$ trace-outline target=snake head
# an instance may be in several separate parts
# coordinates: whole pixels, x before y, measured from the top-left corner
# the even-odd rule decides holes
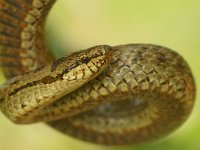
[[[81,50],[81,54],[78,56],[79,60],[78,62],[79,64],[86,63],[86,64],[90,62],[91,61],[95,66],[100,67],[104,65],[109,63],[111,61],[112,51],[112,47],[107,45],[98,45],[100,46],[95,46],[82,51]]]

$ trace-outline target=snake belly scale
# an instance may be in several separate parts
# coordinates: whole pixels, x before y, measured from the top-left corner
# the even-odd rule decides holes
[[[76,52],[68,56],[56,60],[52,54],[47,48],[43,39],[43,29],[46,16],[56,0],[0,0],[0,60],[3,71],[8,81],[3,84],[0,88],[0,110],[13,122],[21,124],[39,122],[44,122],[56,129],[62,132],[86,141],[108,145],[136,144],[159,139],[168,135],[182,124],[188,117],[193,107],[195,95],[195,90],[194,81],[189,67],[182,57],[175,52],[165,47],[149,44],[128,44],[111,47],[106,45],[97,46]]]

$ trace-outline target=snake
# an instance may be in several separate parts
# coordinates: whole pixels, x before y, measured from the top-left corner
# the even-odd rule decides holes
[[[44,32],[45,21],[49,13],[56,0],[0,0],[0,62],[2,70],[7,81],[0,86],[0,109],[3,114],[13,122],[19,124],[28,124],[42,122],[63,133],[81,140],[98,144],[107,145],[123,145],[144,143],[159,140],[169,135],[183,124],[191,114],[195,99],[195,82],[189,66],[182,56],[173,50],[163,46],[151,44],[127,44],[115,46],[103,45],[98,45],[87,49],[76,51],[73,53],[57,59],[50,50],[45,41]]]

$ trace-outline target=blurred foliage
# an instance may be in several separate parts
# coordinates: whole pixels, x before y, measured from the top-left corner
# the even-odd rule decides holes
[[[152,43],[166,46],[175,50],[183,56],[187,60],[193,71],[194,76],[196,80],[196,84],[199,85],[200,67],[200,40],[200,16],[200,1],[196,0],[124,0],[59,0],[54,7],[49,17],[46,29],[47,37],[50,46],[54,51],[57,57],[59,57],[66,53],[100,44],[104,44],[115,45],[129,43]],[[200,110],[199,93],[197,92],[196,104],[193,113],[187,122],[177,131],[165,139],[158,142],[138,146],[116,147],[106,147],[84,142],[64,135],[56,131],[41,123],[32,125],[15,125],[8,120],[2,115],[0,115],[1,120],[0,127],[0,149],[5,150],[53,150],[64,150],[68,149],[79,150],[85,149],[86,150],[132,150],[175,150],[179,149],[184,150],[200,150],[200,145],[199,141],[200,137],[200,121],[199,116]],[[4,82],[3,74],[0,79],[1,83]]]

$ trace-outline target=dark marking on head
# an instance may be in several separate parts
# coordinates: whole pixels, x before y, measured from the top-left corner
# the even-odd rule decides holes
[[[61,79],[63,75],[61,74],[57,74],[57,76],[55,78],[51,76],[47,76],[40,80],[39,83],[48,84],[50,84],[58,80],[62,80]]]
[[[84,50],[78,51],[77,51],[73,53],[68,56],[63,57],[54,61],[51,67],[51,71],[53,72],[60,64],[65,62],[66,61],[71,59],[72,60],[76,60],[73,62],[75,63],[71,66],[68,68],[73,68],[72,66],[76,66],[77,65],[73,65],[76,64],[79,65],[84,63],[88,63],[90,60],[99,56],[105,55],[106,52],[107,54],[107,52],[112,50],[112,47],[107,45],[103,45],[99,46],[95,46]],[[95,52],[92,50],[96,50]]]
[[[66,55],[65,57],[63,57],[59,59],[55,60],[51,66],[51,72],[54,72],[52,71],[56,70],[57,66],[66,61],[67,57]]]
[[[89,61],[93,58],[84,57],[82,58],[67,68],[63,70],[62,75],[66,74],[67,73],[73,69],[77,67],[82,64],[86,64],[90,62]]]
[[[87,64],[91,59],[92,58],[85,57],[79,61],[80,64],[84,63]]]

